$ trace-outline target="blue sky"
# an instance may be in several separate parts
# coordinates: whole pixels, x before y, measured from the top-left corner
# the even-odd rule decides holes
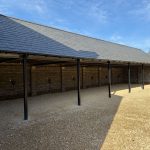
[[[18,0],[0,0],[0,13],[6,15],[11,16],[46,25],[66,30],[106,40],[139,48],[147,52],[150,50],[150,0],[77,0]]]

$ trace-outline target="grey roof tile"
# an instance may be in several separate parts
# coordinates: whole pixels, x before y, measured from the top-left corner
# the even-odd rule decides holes
[[[77,57],[84,58],[90,58],[106,60],[133,62],[144,63],[149,63],[150,65],[150,60],[149,55],[142,51],[138,49],[118,44],[109,42],[103,40],[92,38],[77,34],[45,26],[13,18],[0,15],[0,50],[23,52],[30,53],[41,54],[45,54],[57,56]]]

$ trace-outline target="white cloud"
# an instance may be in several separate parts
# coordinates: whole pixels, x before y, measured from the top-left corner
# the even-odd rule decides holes
[[[47,9],[47,6],[45,0],[23,0],[25,1],[15,0],[8,1],[4,0],[0,0],[0,12],[4,14],[11,15],[18,10],[21,10],[26,11],[26,12],[31,14],[32,13],[36,13],[36,14],[38,13],[40,15],[46,13]]]
[[[110,39],[110,41],[121,44],[125,44],[123,41],[123,37],[117,34],[113,34],[109,39]]]
[[[3,14],[8,15],[12,15],[13,14],[13,10],[12,12],[11,7],[13,4],[11,5],[12,2],[8,3],[5,1],[4,0],[0,0],[0,13]]]
[[[24,2],[21,7],[23,7],[21,8],[27,11],[30,11],[36,13],[40,14],[38,15],[46,14],[47,10],[48,10],[47,6],[46,1],[42,0],[33,0],[31,1],[28,0],[24,1]]]
[[[104,3],[101,1],[96,1],[98,0],[94,1],[95,0],[91,1],[83,0],[78,1],[70,0],[71,1],[66,0],[65,2],[61,3],[58,4],[65,9],[69,11],[71,11],[71,13],[76,15],[76,14],[82,17],[80,18],[83,19],[83,20],[88,18],[88,20],[95,21],[95,20],[99,23],[106,23],[108,20],[108,13],[106,9],[104,7]]]
[[[145,38],[145,39],[138,41],[132,41],[131,44],[135,47],[139,48],[147,52],[150,51],[150,38]]]
[[[106,23],[108,20],[108,12],[104,9],[102,4],[101,3],[98,3],[91,5],[89,9],[88,8],[88,12],[89,16],[94,17],[96,19],[98,19],[96,20],[102,23]]]
[[[7,15],[11,15],[15,14],[15,18],[16,17],[18,16],[17,13],[20,12],[26,13],[28,15],[35,15],[33,16],[39,15],[43,17],[44,18],[51,18],[55,21],[60,23],[64,22],[63,20],[67,21],[69,15],[65,16],[61,16],[60,11],[64,11],[72,14],[72,18],[77,16],[81,16],[80,21],[83,19],[84,22],[88,20],[89,21],[93,22],[97,21],[98,24],[102,24],[108,22],[108,12],[105,10],[104,5],[102,2],[103,1],[93,1],[79,0],[81,1],[69,0],[62,1],[60,0],[48,0],[50,1],[42,0],[26,0],[22,1],[18,0],[9,0],[11,1],[4,0],[0,0],[0,12]]]
[[[141,19],[145,20],[150,21],[150,1],[148,0],[143,0],[139,6],[138,4],[138,7],[136,9],[132,10],[129,11],[129,14],[134,15],[140,18]]]
[[[115,42],[116,43],[125,45],[133,47],[138,48],[145,51],[146,52],[150,51],[150,36],[149,38],[139,39],[130,39],[132,38],[128,39],[126,38],[117,34],[113,34],[109,39],[111,42]]]
[[[3,14],[9,14],[9,12],[7,8],[3,5],[1,5],[0,8],[0,13]]]

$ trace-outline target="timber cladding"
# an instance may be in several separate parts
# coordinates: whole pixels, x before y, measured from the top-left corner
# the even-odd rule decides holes
[[[27,72],[28,76],[28,95],[36,95],[46,93],[60,92],[70,90],[75,90],[77,87],[76,66],[68,67],[69,66],[53,65],[46,65],[44,66],[28,66]],[[1,64],[0,67],[0,99],[10,99],[20,97],[23,95],[23,77],[22,64]],[[90,67],[92,66],[89,66],[85,67],[81,67],[80,70],[80,78],[81,88],[86,88],[99,86],[108,84],[108,69],[106,65],[106,67],[96,66]],[[123,68],[119,67],[121,68],[112,68],[112,84],[123,83],[127,83],[128,81],[128,75],[127,68]],[[133,67],[132,69],[131,67],[131,82],[134,83],[140,83],[141,81],[141,72],[140,68]],[[144,78],[146,83],[150,83],[150,69],[149,67],[145,67],[145,76]]]

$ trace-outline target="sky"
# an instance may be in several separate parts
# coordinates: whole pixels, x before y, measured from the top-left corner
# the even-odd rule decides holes
[[[14,17],[45,25],[50,26],[69,31],[85,35],[92,37],[109,41],[138,48],[143,50],[147,53],[150,49],[150,0],[0,0],[0,14]]]

